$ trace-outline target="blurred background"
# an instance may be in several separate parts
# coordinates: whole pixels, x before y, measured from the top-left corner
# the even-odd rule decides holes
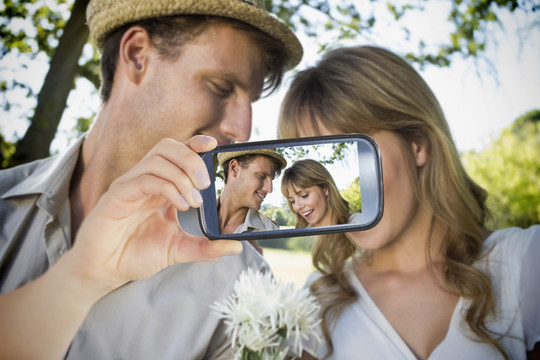
[[[439,99],[467,169],[475,180],[490,192],[488,204],[497,216],[490,225],[494,228],[513,226],[527,227],[540,221],[540,0],[444,0],[388,1],[368,0],[353,1],[335,0],[264,0],[266,7],[288,24],[298,35],[305,49],[305,56],[297,70],[314,64],[326,49],[341,45],[368,44],[383,46],[405,57],[424,77]],[[4,0],[0,8],[0,169],[42,158],[61,151],[88,129],[99,107],[99,55],[90,41],[85,22],[85,8],[89,0]],[[277,277],[302,284],[311,267],[309,252],[313,238],[293,238],[261,241],[266,257],[273,267]],[[275,139],[280,102],[288,86],[288,76],[279,91],[255,103],[252,140]]]

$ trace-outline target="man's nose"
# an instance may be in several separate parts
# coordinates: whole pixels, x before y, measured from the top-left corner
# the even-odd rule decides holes
[[[238,99],[238,100],[230,104],[224,115],[224,119],[220,122],[220,131],[232,142],[244,142],[249,140],[251,134],[252,120],[252,109],[251,102],[246,99],[242,100]]]
[[[272,193],[273,189],[273,184],[271,179],[267,178],[266,178],[263,185],[263,190],[267,193]]]

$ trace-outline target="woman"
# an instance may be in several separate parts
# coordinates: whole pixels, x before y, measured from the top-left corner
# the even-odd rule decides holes
[[[349,219],[349,211],[347,201],[341,196],[331,175],[326,168],[317,161],[309,159],[297,161],[283,173],[281,189],[282,193],[286,199],[290,210],[295,214],[296,220],[296,228],[303,228],[309,226],[325,226],[348,223]]]
[[[485,227],[489,213],[485,203],[487,193],[471,180],[464,170],[439,103],[428,86],[415,70],[401,58],[381,48],[365,46],[335,49],[326,54],[319,64],[298,74],[285,97],[280,114],[279,135],[283,138],[358,132],[371,135],[380,146],[384,176],[385,208],[381,222],[367,231],[320,237],[314,246],[313,261],[318,271],[307,280],[311,290],[323,304],[321,332],[325,341],[319,348],[306,343],[307,352],[320,358],[413,359],[523,359],[534,356],[540,340],[540,309],[538,302],[540,291],[540,225],[525,230],[514,228],[492,232]]]

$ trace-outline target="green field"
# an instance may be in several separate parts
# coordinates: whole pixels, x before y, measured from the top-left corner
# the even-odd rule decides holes
[[[280,249],[264,248],[264,253],[263,255],[270,265],[275,276],[279,280],[283,282],[293,282],[299,287],[303,286],[307,277],[313,270],[310,253],[305,251],[297,251]],[[264,246],[263,242],[260,243]]]

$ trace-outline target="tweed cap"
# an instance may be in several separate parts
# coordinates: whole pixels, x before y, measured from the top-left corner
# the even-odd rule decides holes
[[[218,153],[217,157],[219,163],[223,168],[223,164],[229,160],[240,157],[246,155],[265,155],[271,157],[279,161],[280,166],[279,171],[286,167],[287,163],[286,159],[281,155],[273,150],[267,149],[253,149],[255,150],[232,151],[228,152],[224,152]]]
[[[298,39],[290,29],[282,22],[265,10],[264,0],[91,0],[87,8],[86,15],[90,33],[99,49],[101,50],[108,35],[121,26],[145,19],[173,15],[211,15],[235,19],[249,24],[259,29],[274,38],[282,42],[289,57],[288,67],[293,69],[300,61],[303,54],[303,49]]]

